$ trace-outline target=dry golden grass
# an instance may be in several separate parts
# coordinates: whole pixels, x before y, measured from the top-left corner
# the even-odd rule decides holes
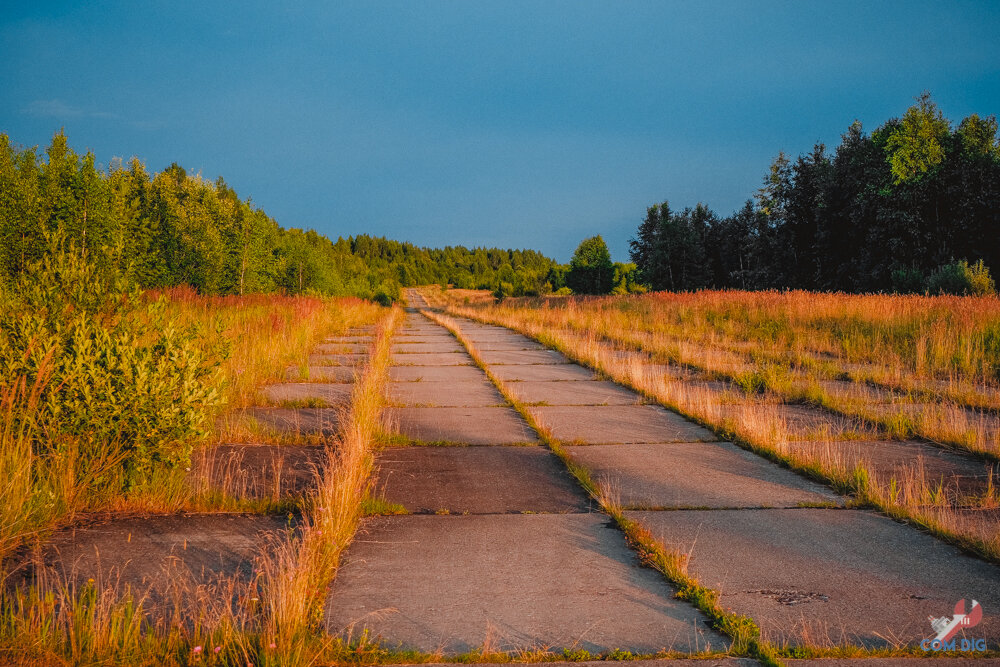
[[[510,327],[564,352],[567,356],[586,365],[766,457],[787,464],[893,516],[909,520],[990,559],[1000,560],[1000,526],[991,512],[971,513],[965,507],[996,508],[999,496],[991,486],[976,496],[963,495],[925,474],[918,459],[911,468],[887,474],[861,452],[833,446],[802,448],[793,445],[798,438],[780,411],[779,399],[797,397],[786,368],[769,358],[754,364],[754,351],[738,354],[709,344],[715,334],[708,328],[714,312],[726,314],[719,325],[723,331],[738,328],[729,320],[759,322],[764,315],[739,315],[740,302],[746,301],[753,312],[770,313],[784,307],[790,322],[813,322],[804,294],[764,294],[759,308],[748,293],[705,293],[703,305],[698,294],[632,297],[567,299],[514,299],[472,307],[452,298],[447,308],[450,313]],[[961,421],[953,407],[942,401],[940,408],[909,415],[900,435],[950,428],[955,435],[976,429],[981,438],[994,438],[983,425]],[[817,313],[828,319],[834,316],[836,299],[845,299],[845,321],[857,320],[881,298],[891,303],[895,297],[851,297],[840,295],[821,295]],[[988,316],[980,317],[959,299],[966,338],[982,340],[994,322]],[[986,347],[967,344],[964,366],[977,368],[977,382],[985,379],[983,369],[992,367]],[[898,318],[909,317],[909,327],[931,315],[921,311],[916,297],[901,297],[903,304],[888,310]],[[868,414],[871,405],[854,398],[855,409],[842,411],[854,417],[867,417],[883,430],[899,416]],[[824,439],[853,438],[866,435],[864,425],[824,433]],[[743,379],[748,390],[722,391],[707,381],[722,377],[738,387]],[[891,328],[892,318],[876,313],[869,326]],[[938,313],[943,301],[932,297],[924,309]],[[976,451],[985,446],[982,439],[966,443],[966,448]],[[442,296],[435,290],[425,290],[425,297],[441,302]],[[689,318],[695,323],[689,335],[679,335]],[[815,402],[836,404],[834,399],[822,394]],[[868,352],[879,348],[875,341],[868,341]],[[965,320],[978,322],[979,329]]]

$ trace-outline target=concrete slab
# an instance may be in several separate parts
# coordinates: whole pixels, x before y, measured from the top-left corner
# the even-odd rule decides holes
[[[308,380],[321,382],[348,383],[354,382],[356,375],[363,369],[353,366],[329,365],[310,365],[305,370],[305,375],[300,367],[290,367],[286,372],[286,378],[290,380]]]
[[[259,391],[267,400],[274,403],[291,402],[309,402],[314,401],[321,402],[327,406],[345,405],[349,402],[352,389],[351,385],[347,383],[287,383],[266,385]]]
[[[121,590],[128,584],[139,596],[148,591],[147,610],[154,617],[172,613],[174,601],[183,609],[198,604],[198,597],[212,596],[212,588],[196,590],[196,586],[218,585],[223,577],[249,578],[255,558],[269,539],[279,535],[288,525],[288,517],[234,514],[178,514],[163,516],[146,516],[97,520],[89,524],[58,530],[43,548],[42,562],[26,569],[23,581],[32,582],[47,566],[58,583],[65,579],[79,587],[92,578],[99,591],[106,587]],[[231,594],[231,589],[221,582],[221,594]]]
[[[509,351],[486,351],[480,350],[480,356],[484,363],[490,365],[513,364],[567,364],[571,363],[564,355],[553,350],[545,349],[541,350]]]
[[[372,346],[366,344],[331,342],[319,343],[314,349],[319,353],[326,354],[351,355],[355,354],[367,356]]]
[[[540,344],[528,337],[506,329],[501,329],[488,333],[469,331],[463,328],[462,332],[465,337],[474,342],[477,346],[481,345],[485,348],[491,345],[522,345],[528,347]]]
[[[824,410],[803,405],[770,404],[762,402],[740,404],[723,404],[718,406],[718,412],[721,417],[738,421],[751,414],[755,420],[771,419],[782,426],[789,439],[814,440],[841,439],[879,438],[879,430],[875,425],[853,418],[828,412]]]
[[[223,444],[196,451],[192,458],[192,470],[188,477],[193,487],[198,490],[218,489],[238,498],[265,499],[278,499],[302,494],[315,486],[316,478],[315,473],[324,466],[326,459],[324,447],[310,446],[236,445]]]
[[[560,515],[417,516],[381,517],[368,520],[347,551],[327,604],[326,628],[330,633],[357,636],[366,629],[389,645],[453,654],[481,647],[488,641],[497,650],[570,647],[599,652],[616,648],[650,653],[667,647],[684,652],[728,647],[728,641],[708,628],[706,619],[691,606],[673,598],[674,592],[657,572],[642,567],[608,517],[598,514]]]
[[[789,510],[744,510],[631,512],[627,515],[643,524],[668,547],[691,554],[687,570],[707,587],[721,591],[722,606],[754,618],[766,638],[779,643],[831,645],[844,643],[880,648],[897,643],[912,645],[934,636],[927,617],[950,616],[958,600],[997,601],[1000,597],[1000,567],[963,555],[959,550],[913,528],[874,513],[852,510],[793,509]],[[1000,637],[1000,618],[987,613],[980,624],[967,635],[985,638],[994,646]]]
[[[395,426],[400,434],[417,441],[450,443],[470,445],[498,445],[537,442],[537,435],[512,408],[506,407],[405,407],[386,409],[387,423]]]
[[[566,444],[658,443],[712,441],[718,440],[712,432],[682,417],[659,406],[649,405],[632,406],[528,406],[528,410],[540,424],[551,429],[554,437]]]
[[[391,381],[408,382],[448,382],[475,381],[482,380],[485,376],[479,368],[472,366],[389,366],[389,377]]]
[[[537,350],[543,350],[547,349],[543,344],[528,340],[521,342],[517,340],[509,340],[503,339],[491,338],[483,341],[474,341],[475,347],[481,351],[514,351]]]
[[[406,354],[394,353],[391,356],[391,363],[395,365],[404,366],[445,366],[474,365],[472,358],[467,353],[459,351],[454,352],[428,353],[410,353]]]
[[[991,477],[995,480],[1000,479],[1000,464],[955,451],[948,451],[919,441],[794,441],[787,443],[788,451],[801,453],[851,471],[861,462],[881,480],[886,483],[892,476],[898,480],[911,479],[919,475],[933,486],[940,482],[947,488],[964,493],[975,493],[987,486]]]
[[[414,447],[385,449],[378,455],[376,491],[389,501],[401,504],[412,513],[433,513],[443,510],[454,514],[553,513],[585,512],[591,509],[591,503],[556,456],[548,450],[540,447],[500,447]]]
[[[252,407],[246,409],[245,414],[259,422],[269,429],[283,436],[308,435],[316,435],[329,436],[336,433],[340,410],[333,408],[280,408]]]
[[[441,341],[415,342],[410,341],[402,342],[394,342],[391,346],[391,352],[395,354],[420,353],[438,353],[465,352],[465,348],[455,339]]]
[[[308,355],[309,365],[328,365],[351,366],[361,366],[367,361],[369,354],[334,354],[322,352]]]
[[[534,381],[589,381],[596,380],[597,376],[593,371],[575,364],[542,364],[532,365],[496,365],[490,367],[490,371],[503,382]]]
[[[613,382],[602,381],[580,382],[550,382],[522,381],[510,383],[509,388],[520,402],[553,405],[635,405],[643,402],[642,396]]]
[[[367,346],[372,344],[374,341],[374,336],[332,336],[327,338],[322,342],[336,345],[351,344],[358,344]]]
[[[450,382],[389,382],[389,401],[395,404],[412,407],[493,407],[506,405],[506,401],[484,375],[480,374],[480,379]]]
[[[804,503],[843,503],[842,499],[827,488],[767,461],[730,443],[704,443],[596,445],[567,448],[573,459],[591,471],[595,479],[625,506],[639,509],[678,508],[796,507]]]
[[[409,343],[413,344],[428,343],[440,343],[457,342],[453,335],[442,329],[440,333],[412,334],[404,332],[398,332],[393,336],[392,341],[395,344],[402,344]]]

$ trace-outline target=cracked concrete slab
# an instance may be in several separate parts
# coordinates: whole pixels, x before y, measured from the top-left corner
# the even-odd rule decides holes
[[[680,508],[797,507],[805,503],[843,504],[842,498],[827,488],[767,461],[730,443],[701,442],[695,443],[607,445],[566,447],[573,460],[590,470],[595,480],[624,506],[636,508]]]
[[[395,404],[412,407],[492,407],[505,405],[506,401],[492,384],[481,373],[479,379],[448,382],[390,382],[388,386],[389,401]]]
[[[656,443],[709,441],[718,440],[712,432],[662,407],[653,405],[638,405],[634,406],[527,406],[527,409],[540,424],[549,428],[555,438],[566,444],[601,444]]]
[[[291,402],[320,401],[328,406],[346,405],[349,401],[353,387],[347,383],[285,383],[266,385],[260,389],[261,396],[274,403]]]
[[[791,441],[786,444],[787,451],[809,455],[827,464],[851,471],[859,464],[864,464],[879,480],[886,482],[892,477],[901,480],[921,478],[933,487],[940,483],[949,488],[965,493],[973,493],[983,490],[993,480],[1000,478],[1000,464],[983,460],[976,456],[942,448],[918,441],[874,441],[845,440],[841,441]]]
[[[596,380],[597,376],[593,371],[575,364],[539,364],[537,365],[498,365],[490,367],[490,371],[503,382],[536,381],[554,382],[559,381],[589,381]]]
[[[451,382],[474,381],[483,380],[484,374],[478,367],[468,366],[389,366],[389,380],[396,382]]]
[[[314,349],[321,354],[328,354],[349,355],[358,354],[367,356],[371,348],[370,344],[331,342],[326,342],[316,345]]]
[[[369,354],[343,354],[321,353],[313,353],[308,356],[309,365],[353,366],[361,366],[368,358]]]
[[[360,372],[362,368],[354,366],[330,365],[310,365],[305,369],[305,373],[298,367],[290,367],[286,372],[286,379],[293,381],[300,381],[304,380],[339,383],[352,383]]]
[[[388,501],[401,504],[412,513],[433,513],[443,511],[455,514],[550,513],[584,512],[591,509],[591,503],[557,457],[547,449],[539,447],[418,447],[388,448],[380,452],[377,458],[376,492]]]
[[[674,598],[675,593],[655,571],[642,567],[608,517],[598,514],[560,515],[408,516],[367,519],[347,552],[328,600],[325,625],[330,633],[357,637],[365,628],[388,645],[454,654],[481,647],[487,642],[496,650],[573,647],[599,653],[616,648],[651,653],[666,648],[692,653],[706,648],[725,649],[730,642],[709,628],[705,617],[691,606]]]
[[[310,435],[318,435],[329,436],[335,434],[341,411],[335,408],[284,408],[252,407],[245,410],[246,414],[272,431],[283,436]]]
[[[77,587],[94,578],[96,589],[115,588],[121,591],[128,584],[138,596],[148,592],[149,598],[144,606],[151,617],[165,617],[171,615],[175,601],[182,611],[189,605],[195,606],[204,596],[213,597],[213,586],[221,588],[221,597],[229,594],[228,578],[249,579],[255,559],[269,540],[279,538],[289,523],[288,517],[239,514],[175,514],[94,520],[90,523],[56,531],[43,548],[42,560],[59,582],[64,577]],[[31,582],[42,569],[37,563],[21,574],[22,582]]]
[[[411,341],[401,342],[394,342],[391,347],[391,352],[395,354],[422,353],[436,353],[465,352],[465,348],[455,339],[444,341],[412,342]]]
[[[220,489],[238,498],[275,499],[301,494],[316,486],[316,474],[326,463],[325,448],[317,446],[221,444],[196,451],[192,458],[192,470],[188,477],[190,485],[199,490]]]
[[[627,512],[628,516],[646,526],[665,546],[690,555],[687,571],[707,587],[722,591],[721,605],[754,619],[767,639],[778,643],[832,645],[844,643],[880,648],[897,643],[913,645],[934,635],[927,617],[949,616],[958,600],[997,601],[1000,597],[1000,567],[969,556],[922,532],[869,511],[835,509],[779,509],[646,512]],[[1000,617],[988,616],[970,634],[995,643],[1000,637]]]
[[[388,423],[397,428],[399,433],[414,440],[425,442],[440,442],[473,445],[498,445],[537,442],[537,436],[516,411],[508,407],[403,407],[399,408],[389,408],[385,411]]]
[[[746,420],[769,420],[780,426],[789,439],[814,440],[845,439],[856,439],[860,436],[875,439],[879,437],[879,430],[877,426],[858,419],[836,414],[812,406],[777,404],[758,401],[747,404],[723,404],[718,406],[719,416],[737,421]]]
[[[528,340],[524,342],[513,341],[509,341],[501,339],[491,339],[484,341],[478,341],[474,342],[475,347],[481,351],[538,351],[548,349],[539,343]]]
[[[401,366],[452,366],[473,365],[474,363],[471,357],[463,351],[455,351],[453,352],[427,353],[393,353],[391,356],[391,364]]]
[[[540,350],[508,351],[479,351],[480,357],[486,365],[510,365],[549,364],[570,364],[570,360],[560,353],[553,350],[544,349]]]
[[[508,388],[520,402],[531,404],[543,403],[549,405],[635,405],[643,402],[643,398],[637,393],[612,382],[604,381],[578,382],[555,382],[522,381],[509,383]]]

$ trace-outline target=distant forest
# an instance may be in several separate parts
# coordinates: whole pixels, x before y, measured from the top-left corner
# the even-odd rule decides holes
[[[0,134],[0,281],[9,279],[30,268],[56,245],[86,254],[92,261],[119,269],[146,289],[187,284],[206,294],[235,294],[276,291],[358,296],[386,301],[398,298],[402,286],[448,282],[458,287],[492,289],[502,282],[517,294],[547,292],[563,274],[553,260],[535,251],[453,247],[430,249],[367,235],[331,240],[315,231],[283,228],[248,199],[242,199],[221,177],[214,182],[190,175],[177,164],[151,176],[138,158],[101,169],[90,151],[80,156],[69,147],[66,136],[60,131],[42,156],[36,148],[16,148],[6,134]]]
[[[953,128],[926,92],[900,119],[891,119],[868,135],[858,121],[850,126],[832,156],[821,143],[794,161],[779,152],[755,197],[732,216],[721,218],[703,205],[676,211],[665,202],[650,207],[631,244],[631,256],[638,269],[639,280],[655,290],[690,290],[706,287],[754,289],[800,288],[813,290],[988,293],[994,289],[987,270],[1000,270],[1000,156],[996,117],[969,116]]]

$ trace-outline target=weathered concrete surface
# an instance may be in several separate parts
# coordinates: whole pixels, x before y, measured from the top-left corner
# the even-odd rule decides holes
[[[391,381],[398,382],[450,382],[475,381],[482,380],[484,376],[481,370],[472,366],[390,366],[389,371],[389,377]]]
[[[524,342],[520,342],[516,339],[508,340],[501,338],[490,338],[482,341],[475,341],[474,344],[477,349],[481,351],[538,351],[547,349],[539,343],[525,339]]]
[[[443,442],[474,445],[498,445],[534,442],[538,439],[535,433],[514,410],[508,407],[405,407],[386,409],[387,422],[397,428],[399,433],[411,439],[427,442]]]
[[[546,449],[539,447],[500,447],[414,447],[385,449],[378,455],[376,491],[389,501],[401,504],[411,512],[433,513],[440,510],[456,513],[486,514],[531,512],[536,513],[563,513],[589,511],[591,504],[556,456]]]
[[[245,413],[271,430],[282,435],[333,435],[336,431],[340,411],[335,408],[275,408],[253,407],[246,409]]]
[[[196,591],[194,586],[210,584],[226,577],[248,578],[251,572],[254,559],[269,540],[280,535],[289,523],[288,517],[234,514],[178,514],[108,519],[57,531],[43,548],[42,561],[60,581],[63,577],[78,587],[92,577],[98,590],[113,586],[121,590],[128,584],[138,596],[149,590],[151,604],[146,607],[155,614],[158,605],[174,595],[182,608],[195,602],[206,590]],[[30,582],[39,569],[32,567],[21,576]],[[226,605],[225,599],[216,598],[215,604]]]
[[[297,367],[290,367],[286,373],[286,377],[290,380],[302,380],[306,379],[316,381],[326,382],[347,383],[353,382],[361,369],[354,366],[330,365],[311,365],[306,368],[307,373],[307,377],[302,377],[302,371]]]
[[[239,498],[272,499],[301,494],[316,485],[316,472],[322,469],[326,461],[324,447],[314,446],[237,445],[223,444],[196,451],[192,458],[191,472],[188,476],[190,484],[197,490],[217,489]]]
[[[963,555],[959,550],[916,530],[874,513],[850,510],[793,509],[789,510],[744,510],[628,512],[667,546],[691,555],[687,570],[704,585],[721,591],[723,606],[752,617],[770,640],[798,644],[804,641],[821,644],[845,642],[870,646],[885,646],[894,642],[914,644],[933,635],[927,617],[949,615],[960,599],[979,600],[986,609],[1000,599],[1000,567]],[[994,646],[1000,637],[1000,618],[986,613],[982,622],[968,635],[987,639]]]
[[[562,354],[553,350],[544,349],[542,350],[507,351],[480,351],[480,356],[483,362],[488,365],[515,364],[567,364],[571,362]]]
[[[454,352],[430,353],[409,353],[405,354],[395,353],[391,354],[391,364],[399,366],[450,366],[473,365],[474,363],[471,357],[465,352],[456,351]]]
[[[631,406],[528,406],[528,410],[540,424],[550,428],[554,437],[566,444],[660,443],[710,441],[718,439],[710,431],[682,417],[659,406],[647,405]]]
[[[762,402],[749,405],[720,405],[718,408],[720,416],[738,421],[744,419],[772,419],[781,424],[790,439],[812,440],[821,439],[857,439],[859,435],[871,438],[878,438],[879,430],[875,425],[856,419],[803,405],[768,404]]]
[[[499,650],[575,647],[597,652],[618,648],[649,653],[666,647],[684,651],[726,647],[729,642],[709,629],[705,618],[689,605],[673,598],[674,592],[657,572],[641,567],[615,527],[602,515],[594,514],[555,515],[419,516],[383,517],[368,520],[348,550],[328,600],[326,626],[330,632],[358,635],[366,628],[389,645],[401,645],[427,651],[462,652],[489,644]]]
[[[677,508],[796,507],[803,503],[842,503],[842,499],[827,488],[771,463],[730,443],[701,443],[596,445],[567,448],[573,459],[592,471],[595,479],[626,507],[647,508]]]
[[[395,354],[424,353],[439,353],[462,352],[466,350],[457,340],[453,339],[447,340],[434,340],[426,342],[394,342],[391,346],[391,352]]]
[[[326,342],[316,345],[314,349],[321,354],[332,354],[343,355],[358,354],[367,356],[370,351],[370,345],[366,344],[354,343]]]
[[[368,358],[369,354],[337,354],[324,352],[317,354],[310,354],[308,358],[310,365],[329,365],[352,366],[361,366]]]
[[[934,487],[941,482],[945,487],[965,493],[976,493],[988,485],[991,475],[995,481],[1000,478],[1000,464],[989,462],[974,456],[946,450],[918,441],[868,441],[849,440],[845,441],[791,441],[787,446],[790,451],[805,453],[824,461],[850,470],[862,462],[882,481],[887,481],[891,477],[901,480],[921,477]]]
[[[374,336],[332,336],[327,338],[322,342],[337,345],[349,344],[356,345],[360,344],[366,347],[372,344],[374,340]]]
[[[581,366],[573,364],[542,364],[532,365],[496,365],[490,367],[490,371],[503,382],[534,381],[589,381],[598,379],[594,372]]]
[[[643,402],[642,396],[633,391],[607,381],[577,382],[552,382],[523,381],[510,383],[509,388],[521,403],[544,403],[550,405],[635,405]]]
[[[481,374],[479,380],[465,380],[450,382],[390,382],[388,386],[389,399],[392,403],[415,407],[423,406],[432,407],[492,407],[505,405],[505,400],[493,385]]]
[[[460,329],[464,337],[473,342],[477,347],[482,345],[484,350],[490,345],[522,345],[529,348],[535,345],[540,345],[535,341],[528,337],[506,329],[492,329],[488,331],[478,330],[469,330],[463,325]]]
[[[351,385],[346,383],[313,383],[286,383],[267,385],[261,388],[260,393],[269,401],[277,403],[288,401],[305,401],[316,400],[325,402],[329,406],[345,405],[349,400],[352,389]]]

